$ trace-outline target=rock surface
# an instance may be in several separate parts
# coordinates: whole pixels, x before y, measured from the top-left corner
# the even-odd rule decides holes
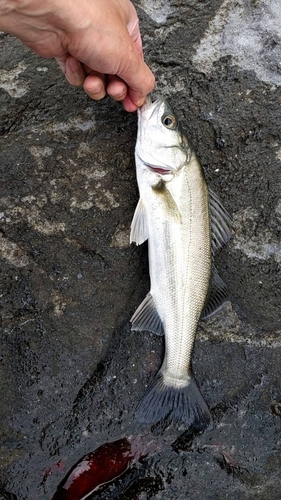
[[[231,299],[217,315],[199,326],[193,359],[194,372],[215,420],[214,430],[197,434],[173,424],[148,428],[134,422],[134,409],[147,384],[161,363],[163,352],[162,340],[146,333],[131,333],[129,318],[149,289],[146,246],[129,248],[130,223],[138,199],[133,156],[136,134],[136,116],[125,113],[121,106],[107,99],[99,103],[91,102],[82,91],[69,87],[53,61],[40,59],[9,35],[0,34],[0,153],[1,159],[0,230],[1,284],[1,466],[0,499],[50,500],[68,470],[84,455],[103,443],[123,436],[148,434],[157,444],[151,452],[121,477],[88,498],[125,499],[247,499],[276,500],[280,498],[281,371],[280,366],[281,324],[280,310],[281,222],[281,90],[280,42],[281,14],[279,0],[222,1],[140,0],[136,4],[140,18],[146,60],[156,74],[158,93],[169,98],[200,158],[209,184],[215,190],[234,219],[235,237],[219,256],[217,266],[229,288]]]

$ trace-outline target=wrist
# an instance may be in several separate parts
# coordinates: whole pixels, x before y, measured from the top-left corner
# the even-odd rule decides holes
[[[32,0],[0,0],[0,30],[2,30],[12,34],[16,34],[16,26],[18,21],[21,22],[22,13],[27,10],[30,3],[32,3]]]

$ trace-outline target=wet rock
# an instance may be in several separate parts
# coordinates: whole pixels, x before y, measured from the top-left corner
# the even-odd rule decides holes
[[[280,488],[280,334],[280,208],[281,204],[280,151],[280,9],[276,9],[277,1],[228,2],[143,0],[138,4],[146,60],[155,72],[158,92],[169,98],[197,152],[208,180],[234,218],[235,236],[218,257],[218,268],[229,288],[230,300],[218,314],[199,325],[192,362],[196,377],[214,418],[215,429],[194,435],[176,423],[146,428],[134,422],[134,408],[162,361],[164,340],[147,333],[131,333],[129,318],[150,288],[145,244],[139,248],[128,246],[130,224],[137,201],[133,154],[136,135],[136,116],[125,113],[120,106],[107,99],[99,103],[91,102],[81,90],[72,88],[65,82],[53,61],[40,59],[10,36],[1,34],[0,107],[0,145],[1,177],[0,212],[1,302],[1,475],[0,498],[50,499],[69,470],[84,456],[108,441],[144,433],[158,444],[123,476],[94,494],[93,498],[172,499],[225,498],[236,499],[278,499]],[[237,38],[242,23],[244,36]]]

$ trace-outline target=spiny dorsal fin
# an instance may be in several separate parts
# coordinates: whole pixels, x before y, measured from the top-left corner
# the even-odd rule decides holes
[[[139,199],[133,218],[131,226],[130,243],[135,242],[137,246],[145,242],[148,238],[147,221],[146,213],[144,205],[141,199]]]
[[[212,272],[211,281],[205,304],[202,311],[201,315],[201,319],[206,319],[211,316],[221,308],[227,298],[227,286],[219,275],[217,270],[215,266],[212,266]]]
[[[233,228],[232,221],[230,216],[224,208],[221,202],[213,190],[209,188],[210,215],[211,223],[212,243],[211,241],[212,251],[213,254],[231,239],[233,232]]]
[[[162,335],[164,334],[164,330],[162,322],[157,312],[153,298],[150,291],[137,309],[133,315],[130,321],[132,322],[132,330],[135,331],[143,331],[143,330]]]

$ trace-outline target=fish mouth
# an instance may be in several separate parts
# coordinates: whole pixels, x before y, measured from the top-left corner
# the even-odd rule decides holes
[[[145,154],[141,149],[136,149],[136,155],[143,164],[147,169],[154,173],[158,173],[160,175],[174,175],[174,173],[173,169],[166,165],[160,162],[155,164],[156,163],[149,161],[155,159],[150,155]]]
[[[149,164],[145,163],[146,167],[150,169],[152,171],[159,174],[164,175],[168,175],[173,173],[171,169],[166,168],[159,166]]]
[[[163,101],[163,99],[161,98],[156,99],[153,103],[152,100],[150,93],[146,98],[145,102],[138,111],[140,117],[146,120],[150,120],[155,111],[158,110],[159,107]]]

